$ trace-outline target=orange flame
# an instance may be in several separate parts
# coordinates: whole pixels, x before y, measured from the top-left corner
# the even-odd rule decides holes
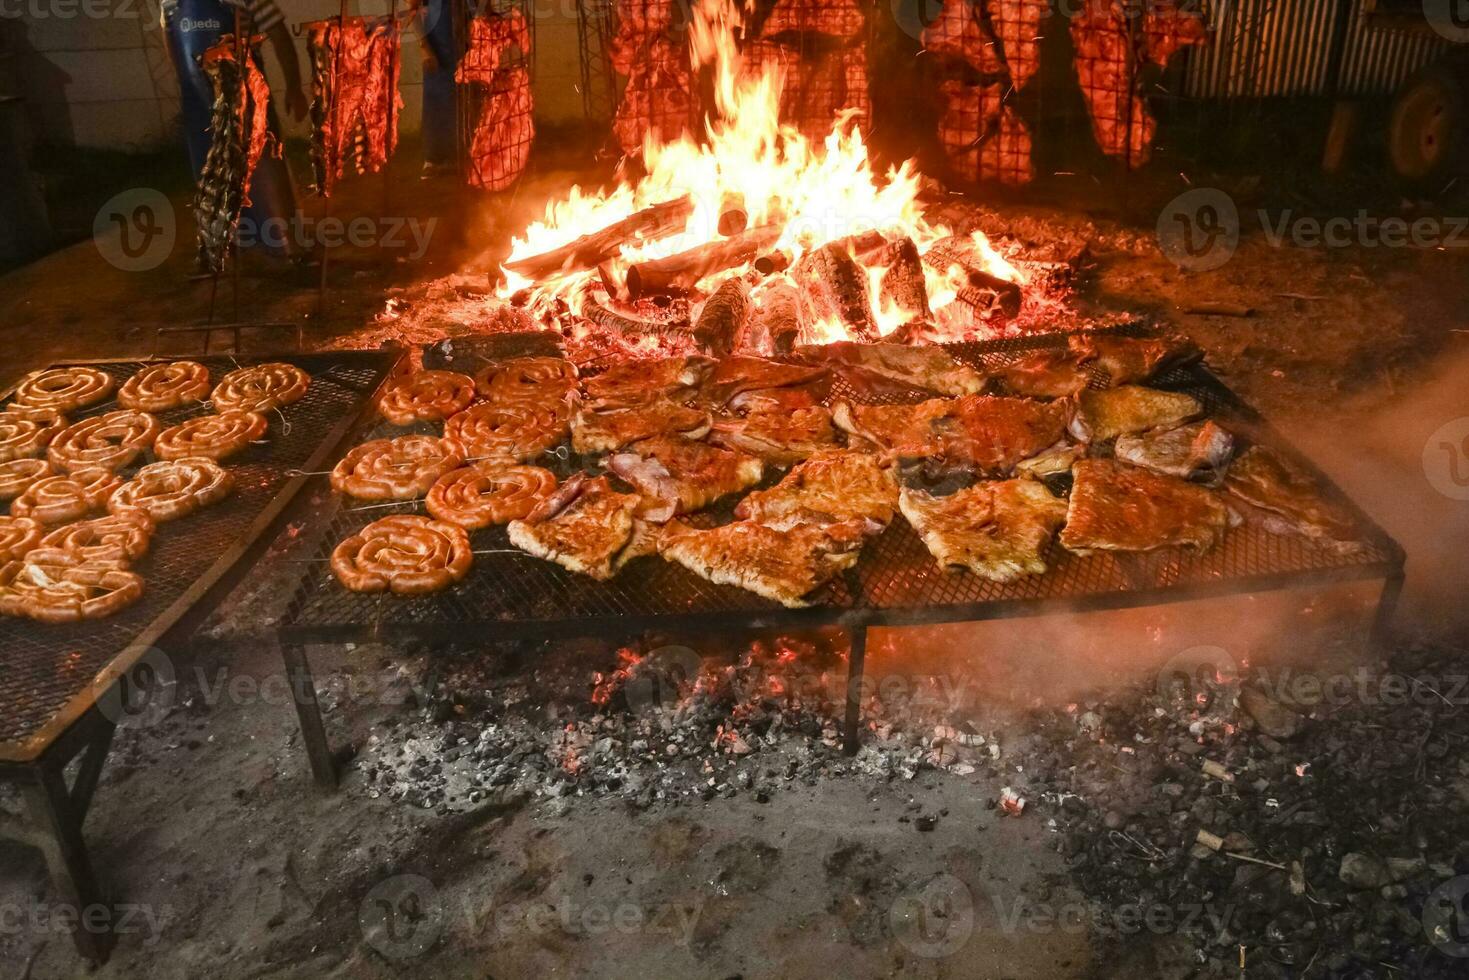
[[[573,187],[564,199],[548,203],[543,217],[513,239],[509,261],[545,253],[654,204],[691,194],[695,207],[682,232],[653,241],[623,245],[619,264],[668,256],[716,239],[720,203],[728,193],[743,196],[751,227],[776,223],[782,231],[775,247],[795,259],[826,242],[874,230],[891,239],[910,237],[922,252],[950,230],[926,221],[918,201],[919,176],[911,159],[879,179],[852,115],[839,118],[820,145],[780,121],[781,69],[776,65],[747,66],[735,41],[744,16],[731,0],[703,0],[694,9],[689,31],[692,64],[713,70],[715,106],[702,141],[686,136],[663,143],[650,131],[643,149],[646,177],[596,192]],[[575,314],[598,273],[586,270],[536,282],[504,269],[499,298],[527,293],[532,312],[546,313],[564,302]],[[881,334],[889,334],[919,313],[880,299],[881,269],[869,269],[870,294]],[[924,267],[933,312],[952,302],[964,284],[962,269],[939,271]],[[993,248],[982,233],[973,235],[986,272],[1022,284],[1025,277]],[[848,338],[847,329],[838,321],[814,324],[813,339],[822,342]]]

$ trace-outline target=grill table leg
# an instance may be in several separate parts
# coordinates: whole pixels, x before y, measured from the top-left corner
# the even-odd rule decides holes
[[[106,962],[115,941],[112,931],[112,909],[102,893],[90,862],[82,832],[82,824],[95,780],[88,772],[94,758],[106,755],[106,745],[83,762],[76,793],[68,791],[62,771],[43,767],[37,773],[37,779],[23,788],[30,821],[38,832],[31,842],[42,851],[55,886],[65,901],[72,904],[74,942],[80,955],[98,965]],[[99,773],[102,765],[97,761],[94,769]]]
[[[867,628],[864,624],[850,628],[849,668],[847,682],[843,747],[847,755],[855,755],[859,748],[859,733],[861,717],[861,691],[865,662],[865,650],[867,638]]]
[[[1389,629],[1397,608],[1404,584],[1404,573],[1400,572],[1385,579],[1371,630],[1370,640],[1372,651],[1386,654],[1389,638]]]
[[[330,749],[322,718],[313,675],[303,646],[292,644],[282,644],[281,649],[299,722],[301,732],[315,780],[322,790],[336,791],[339,780],[338,767]]]

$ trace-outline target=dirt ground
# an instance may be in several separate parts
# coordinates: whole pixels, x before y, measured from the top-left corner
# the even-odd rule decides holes
[[[1085,915],[1071,925],[1039,910],[1082,907],[1057,842],[1065,806],[1037,801],[1016,819],[994,804],[1027,761],[997,720],[1005,766],[966,773],[926,770],[910,780],[854,771],[786,781],[773,761],[754,775],[780,791],[634,805],[623,795],[555,797],[500,791],[451,814],[394,800],[352,768],[335,796],[313,789],[290,704],[263,693],[282,671],[269,632],[293,573],[289,546],[263,565],[228,606],[221,629],[177,658],[190,667],[172,714],[153,726],[122,733],[87,826],[94,862],[130,916],[102,977],[746,977],[876,976],[1034,978],[1188,975],[1162,936],[1119,952],[1099,944]],[[1198,339],[1219,372],[1305,447],[1409,549],[1411,588],[1398,627],[1402,635],[1462,636],[1462,546],[1469,537],[1469,505],[1438,491],[1425,466],[1435,430],[1469,412],[1469,249],[1279,248],[1251,228],[1230,262],[1207,273],[1183,272],[1159,252],[1152,222],[1106,208],[1025,204],[985,215],[1025,235],[1065,234],[1088,241],[1096,263],[1083,299],[1089,309],[1146,312]],[[421,259],[360,248],[332,258],[326,317],[316,315],[315,272],[249,263],[239,279],[239,317],[304,323],[309,345],[375,342],[392,327],[375,321],[390,294],[416,303],[428,282],[458,271],[483,280],[479,252],[567,178],[548,166],[508,201],[469,204],[439,184],[402,181],[392,194],[396,214],[440,218],[440,230]],[[86,241],[0,279],[3,381],[55,359],[189,350],[185,339],[156,336],[156,326],[200,321],[209,307],[209,283],[189,280],[186,245],[150,272],[123,272]],[[36,853],[3,843],[0,857],[0,975],[40,980],[86,974],[54,917],[55,898]],[[334,734],[368,744],[393,714],[413,711],[411,697],[335,702],[327,717]],[[359,651],[321,651],[317,671],[327,684],[369,671]],[[1164,655],[1150,646],[1094,690],[1148,675]],[[1182,310],[1208,300],[1252,307],[1248,317],[1190,315]],[[340,215],[376,207],[376,183],[338,204]],[[234,317],[231,281],[218,285],[221,317]],[[1288,647],[1297,639],[1285,631],[1260,642]],[[965,902],[943,892],[954,879],[965,884]],[[1227,645],[1233,627],[1228,616],[1214,627]],[[1031,900],[1017,919],[1015,896]]]

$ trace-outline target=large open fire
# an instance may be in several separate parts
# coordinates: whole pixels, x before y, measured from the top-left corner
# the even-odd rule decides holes
[[[780,302],[798,310],[796,328],[775,339],[774,346],[847,340],[953,341],[992,333],[995,313],[1015,316],[1027,277],[980,233],[962,236],[926,220],[919,203],[920,177],[911,160],[879,177],[853,116],[838,117],[820,145],[780,121],[780,68],[748,65],[738,49],[742,15],[732,0],[704,0],[693,11],[689,32],[691,62],[714,78],[714,103],[701,140],[687,135],[665,143],[650,133],[643,146],[643,177],[592,193],[575,187],[514,240],[498,296],[524,307],[545,325],[614,327],[636,347],[640,330],[663,337],[695,322],[701,303],[727,282],[737,293],[737,306],[752,317]],[[627,231],[589,250],[576,244],[618,226]]]

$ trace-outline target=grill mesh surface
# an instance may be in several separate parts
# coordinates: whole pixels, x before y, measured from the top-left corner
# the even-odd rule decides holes
[[[95,677],[189,589],[206,576],[224,553],[242,543],[250,528],[288,483],[288,471],[305,466],[344,417],[354,416],[397,358],[393,353],[357,352],[273,357],[206,357],[194,359],[206,365],[215,381],[237,366],[275,359],[296,364],[311,375],[312,382],[303,400],[271,414],[268,441],[224,462],[236,482],[234,492],[223,502],[181,520],[160,525],[148,555],[133,567],[146,581],[142,600],[115,616],[78,624],[54,625],[0,618],[0,744],[28,739],[75,698],[85,693]],[[93,363],[115,377],[119,386],[148,361]],[[157,414],[164,428],[210,410],[198,405]],[[115,399],[70,416],[72,421],[118,409]],[[121,472],[130,477],[138,465]]]
[[[336,583],[327,563],[333,546],[371,521],[391,513],[424,513],[419,503],[367,509],[349,500],[330,522],[330,529],[283,622],[285,638],[301,640],[416,633],[465,637],[601,631],[611,619],[630,632],[674,618],[748,619],[755,623],[793,618],[778,604],[732,586],[716,586],[659,557],[638,558],[610,582],[598,582],[512,549],[502,527],[471,534],[476,553],[470,577],[450,590],[422,597],[353,594]],[[799,614],[805,621],[834,620],[852,613],[877,619],[930,618],[978,619],[990,603],[1066,601],[1168,589],[1157,601],[1184,599],[1195,589],[1245,588],[1267,576],[1334,572],[1398,561],[1396,546],[1363,516],[1366,549],[1347,558],[1298,538],[1275,536],[1249,525],[1230,530],[1221,546],[1201,556],[1170,549],[1141,555],[1074,555],[1053,543],[1048,573],[1007,584],[994,583],[965,572],[942,572],[915,532],[898,516],[884,533],[868,542],[855,569],[811,596],[816,608]],[[1187,392],[1204,401],[1212,418],[1257,441],[1279,443],[1258,416],[1203,369],[1178,369],[1152,383],[1157,387]],[[1065,334],[949,346],[957,358],[977,367],[995,367],[1042,348],[1066,345]],[[935,396],[922,390],[886,389],[876,397],[856,391],[839,378],[830,397],[873,403],[915,402]],[[717,524],[729,518],[729,507],[698,515],[694,523]],[[362,440],[412,431],[381,424]],[[575,466],[552,461],[548,466],[564,478]],[[459,632],[465,626],[486,626],[484,634]],[[1324,483],[1327,492],[1341,498],[1336,488]]]

